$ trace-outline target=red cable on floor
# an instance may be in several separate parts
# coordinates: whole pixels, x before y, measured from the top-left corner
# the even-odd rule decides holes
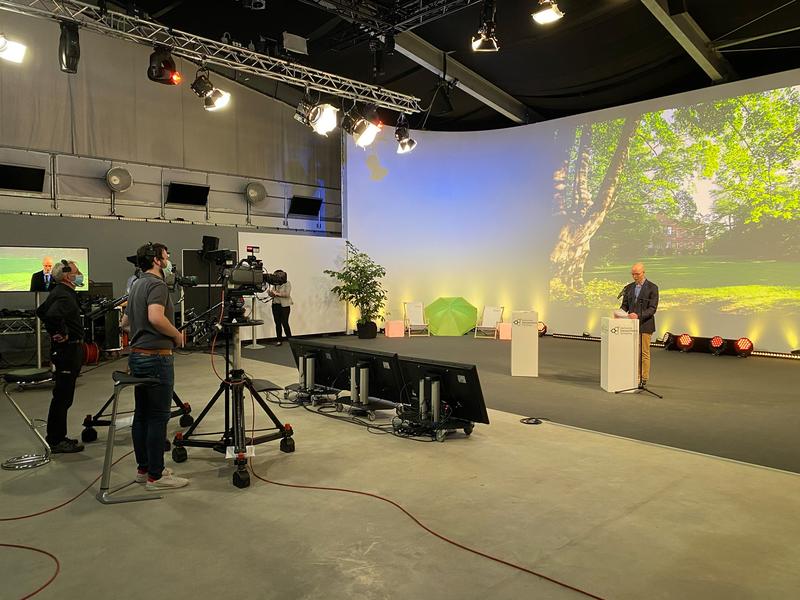
[[[447,543],[479,556],[548,581],[562,587],[579,593],[587,597],[597,600],[606,600],[601,597],[520,565],[498,558],[452,540],[433,530],[424,524],[409,511],[393,500],[368,492],[343,488],[284,483],[270,480],[260,476],[255,472],[251,459],[248,466],[255,477],[267,483],[279,486],[300,489],[316,490],[341,492],[369,497],[383,501],[393,506],[402,512],[421,528],[432,535]]]
[[[53,582],[60,572],[60,562],[54,555],[47,551],[32,547],[23,545],[0,543],[0,547],[5,547],[9,548],[22,549],[31,551],[46,555],[54,561],[56,565],[56,569],[52,576],[42,585],[32,592],[22,597],[20,600],[26,600],[34,596],[43,590]]]
[[[0,522],[19,520],[25,519],[45,514],[56,510],[74,501],[87,491],[102,477],[102,473],[101,473],[81,491],[75,496],[56,506],[34,513],[13,517],[4,517],[0,518]],[[112,463],[112,467],[125,458],[134,453],[130,451]]]

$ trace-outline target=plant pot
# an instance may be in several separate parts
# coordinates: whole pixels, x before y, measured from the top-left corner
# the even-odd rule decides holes
[[[376,338],[377,332],[377,324],[371,321],[366,323],[357,323],[357,331],[359,339],[372,339]]]

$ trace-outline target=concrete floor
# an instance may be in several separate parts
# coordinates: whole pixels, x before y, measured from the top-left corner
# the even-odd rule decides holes
[[[800,589],[800,475],[552,424],[522,425],[516,415],[490,410],[491,426],[478,425],[469,439],[459,434],[442,443],[415,443],[324,418],[299,409],[276,409],[280,417],[294,426],[297,452],[281,454],[275,442],[256,447],[255,472],[278,482],[355,489],[392,498],[429,527],[453,540],[605,598],[759,598],[796,598]],[[71,504],[40,517],[0,522],[0,543],[23,544],[50,551],[61,561],[61,574],[36,598],[197,598],[368,599],[434,597],[445,598],[543,599],[580,598],[585,595],[450,545],[427,533],[392,505],[363,495],[282,487],[255,480],[249,489],[239,490],[230,484],[231,467],[219,453],[190,447],[188,462],[170,467],[191,479],[191,485],[152,502],[102,507],[93,497],[98,484]],[[100,429],[100,440],[80,455],[58,456],[50,465],[27,472],[0,472],[0,519],[47,509],[75,495],[100,473],[106,429]],[[46,581],[54,571],[51,559],[22,550],[0,548],[0,598],[20,598]],[[177,392],[198,412],[218,386],[205,354],[176,358]],[[83,414],[96,411],[110,392],[112,364],[82,375],[70,417],[72,435],[79,434]],[[7,401],[0,402],[0,458],[34,447]],[[245,366],[253,375],[287,385],[296,379],[291,368],[247,360]],[[28,390],[17,396],[34,417],[45,417],[49,390]],[[136,465],[128,456],[115,469],[116,482],[132,476]],[[129,431],[120,433],[116,457],[130,450]],[[223,414],[215,409],[206,423],[218,429]]]

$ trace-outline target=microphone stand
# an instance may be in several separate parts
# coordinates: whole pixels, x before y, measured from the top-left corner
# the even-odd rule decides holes
[[[647,393],[660,399],[663,399],[663,396],[649,389],[642,379],[642,369],[643,363],[641,343],[642,343],[642,335],[639,331],[638,338],[638,371],[639,383],[637,387],[615,391],[616,394],[625,393]],[[635,304],[640,304],[640,307],[636,314],[641,316],[641,300],[637,299]],[[625,292],[625,287],[622,291]]]

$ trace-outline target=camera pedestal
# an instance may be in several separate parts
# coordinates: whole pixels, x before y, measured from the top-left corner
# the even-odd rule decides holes
[[[290,425],[281,422],[260,395],[261,391],[269,393],[282,388],[265,380],[251,380],[241,367],[241,351],[240,328],[258,325],[264,322],[242,319],[226,320],[219,325],[226,334],[226,366],[225,377],[218,389],[203,409],[192,425],[185,432],[176,434],[173,442],[172,457],[175,462],[184,462],[188,457],[186,447],[209,448],[225,455],[231,449],[236,469],[233,474],[232,483],[239,488],[249,487],[250,477],[247,469],[248,459],[248,446],[253,446],[275,440],[280,440],[280,451],[288,453],[294,451],[293,431]],[[223,394],[225,403],[225,423],[221,438],[217,440],[197,439],[215,433],[196,433],[197,428],[217,401]],[[244,390],[249,391],[255,401],[275,425],[268,430],[256,430],[248,437],[245,425],[244,404]],[[270,431],[261,435],[255,435],[256,431]],[[231,344],[233,348],[233,356],[231,361]]]

